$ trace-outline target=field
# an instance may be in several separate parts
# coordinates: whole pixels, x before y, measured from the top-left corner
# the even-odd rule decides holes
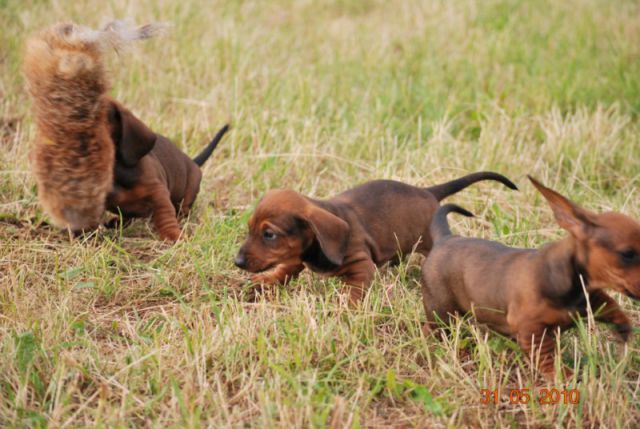
[[[456,233],[498,240],[513,246],[534,247],[566,235],[555,223],[550,209],[525,177],[529,173],[593,211],[617,210],[640,219],[640,119],[640,3],[629,0],[487,0],[348,0],[206,1],[187,0],[80,2],[68,1],[0,0],[0,356],[0,427],[520,427],[636,427],[640,426],[640,331],[625,345],[618,343],[608,328],[587,319],[558,342],[562,362],[576,369],[573,379],[548,383],[532,371],[515,343],[465,318],[457,322],[449,339],[426,338],[420,329],[425,317],[420,295],[420,257],[413,255],[397,267],[382,267],[362,306],[352,309],[345,303],[341,283],[305,272],[298,280],[269,294],[253,297],[247,276],[231,262],[247,230],[246,223],[258,199],[269,188],[286,187],[320,199],[370,179],[389,178],[426,186],[486,168],[506,174],[520,186],[519,193],[487,181],[449,198],[476,213],[475,220],[451,216]],[[173,246],[159,241],[149,221],[141,220],[122,230],[100,231],[75,240],[49,226],[39,205],[28,161],[29,146],[36,132],[21,72],[22,50],[28,34],[55,22],[69,20],[96,27],[113,17],[129,17],[133,22],[166,21],[173,24],[168,34],[108,57],[113,95],[157,131],[171,137],[187,153],[194,156],[220,126],[229,120],[234,128],[205,167],[200,195],[190,216],[182,221],[185,237]],[[542,388],[579,389],[579,405],[510,404],[509,389],[531,388],[534,398]],[[613,292],[634,323],[640,324],[640,305]],[[480,403],[482,389],[500,389],[499,405]]]

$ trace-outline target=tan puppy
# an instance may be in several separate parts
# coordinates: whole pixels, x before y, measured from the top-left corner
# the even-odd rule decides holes
[[[587,302],[582,283],[586,286],[589,302],[598,320],[612,324],[624,341],[628,338],[631,328],[629,320],[615,301],[605,292],[606,288],[616,290],[636,299],[640,298],[640,224],[623,214],[611,212],[598,215],[581,207],[529,177],[532,182],[550,204],[558,224],[571,234],[561,241],[548,244],[537,250],[512,248],[496,242],[452,235],[446,220],[446,214],[452,211],[471,216],[465,209],[452,205],[445,205],[436,212],[431,227],[434,245],[430,255],[422,264],[422,282],[423,302],[428,320],[425,332],[438,328],[437,320],[448,321],[451,315],[472,311],[477,320],[506,335],[515,337],[527,356],[539,352],[539,368],[544,375],[552,378],[554,370],[555,332],[574,325],[574,317],[587,315]]]
[[[151,217],[162,239],[174,241],[180,237],[180,229],[177,218],[177,213],[187,215],[199,191],[202,174],[200,168],[210,156],[228,129],[228,125],[224,126],[202,152],[192,160],[165,137],[155,133],[116,100],[109,99],[108,115],[111,137],[116,149],[116,158],[113,189],[107,197],[107,209],[115,213],[121,213],[125,220],[136,217]]]
[[[153,36],[163,26],[149,25],[133,29],[117,21],[98,31],[69,23],[55,25],[40,32],[27,42],[24,64],[24,71],[31,96],[38,132],[30,156],[38,187],[38,197],[44,209],[56,226],[74,231],[79,231],[97,227],[101,221],[107,194],[112,189],[115,151],[111,138],[107,117],[108,102],[105,97],[108,85],[102,58],[106,50],[120,47],[133,40],[143,39]]]
[[[305,266],[313,271],[342,278],[350,287],[350,299],[353,304],[360,300],[373,279],[376,268],[390,261],[398,262],[401,257],[415,251],[427,255],[433,245],[429,231],[432,215],[439,206],[439,201],[478,181],[495,179],[512,189],[518,189],[509,179],[496,173],[481,172],[429,188],[421,188],[390,180],[379,180],[366,183],[325,201],[312,199],[290,190],[274,190],[267,193],[259,203],[249,222],[249,234],[234,261],[238,267],[257,274],[252,281],[266,283],[282,283],[300,273]]]

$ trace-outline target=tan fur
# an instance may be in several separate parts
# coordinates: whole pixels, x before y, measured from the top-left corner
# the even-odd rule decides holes
[[[430,255],[422,264],[422,292],[427,321],[423,331],[430,332],[440,327],[438,321],[447,321],[452,315],[472,312],[477,320],[504,334],[516,339],[525,353],[546,377],[553,378],[555,371],[554,364],[555,338],[558,331],[573,326],[576,317],[586,316],[589,304],[597,320],[612,324],[622,339],[626,341],[631,332],[630,321],[614,299],[605,292],[608,288],[625,294],[635,299],[640,299],[640,224],[627,216],[613,212],[598,214],[589,211],[531,178],[532,182],[549,203],[559,225],[570,233],[568,237],[536,249],[520,249],[508,247],[496,242],[452,235],[446,220],[446,214],[452,211],[468,215],[463,209],[452,205],[443,206],[435,213],[431,229],[435,244]],[[566,367],[563,373],[571,374]]]
[[[129,30],[123,23],[112,23],[102,32],[69,23],[56,24],[38,33],[28,40],[24,60],[24,71],[29,92],[33,100],[33,110],[38,130],[31,152],[30,157],[38,188],[38,197],[44,209],[56,226],[76,231],[98,227],[105,209],[106,196],[112,187],[115,149],[111,141],[107,118],[107,102],[104,96],[109,87],[102,56],[107,49],[119,46],[130,40],[145,38],[154,33],[146,26],[136,30]]]

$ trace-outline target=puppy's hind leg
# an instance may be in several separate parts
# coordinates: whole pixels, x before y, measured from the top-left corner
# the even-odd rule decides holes
[[[180,205],[179,214],[180,216],[184,216],[188,215],[193,204],[194,203],[200,189],[200,185],[202,177],[202,173],[200,169],[196,167],[192,167],[194,168],[190,168],[187,177],[187,183],[185,192],[184,197]]]
[[[455,299],[448,286],[445,282],[440,281],[436,275],[430,274],[429,269],[426,264],[425,260],[422,265],[422,276],[421,280],[423,305],[425,310],[427,320],[422,329],[425,336],[430,335],[440,329],[442,323],[449,325],[454,315],[458,314],[458,307],[456,304]]]

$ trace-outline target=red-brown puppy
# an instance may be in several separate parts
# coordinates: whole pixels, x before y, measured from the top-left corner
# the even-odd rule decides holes
[[[625,342],[631,331],[630,322],[618,305],[603,289],[608,288],[621,292],[636,299],[640,298],[640,224],[625,215],[613,212],[595,214],[581,207],[529,177],[532,182],[550,204],[558,224],[570,233],[567,238],[544,246],[537,250],[512,248],[495,242],[452,235],[446,220],[447,213],[454,212],[470,215],[467,211],[453,205],[445,205],[436,212],[430,230],[435,243],[429,256],[422,264],[423,302],[428,320],[425,331],[436,328],[438,319],[448,321],[451,315],[473,311],[477,320],[506,335],[514,337],[527,355],[539,353],[538,367],[545,376],[552,377],[554,372],[555,333],[560,329],[572,326],[576,315],[583,316],[587,313],[587,301],[583,289],[583,280],[596,319],[612,324]]]
[[[152,216],[154,224],[162,239],[174,241],[181,235],[176,213],[187,214],[196,198],[199,189],[202,176],[200,168],[212,153],[230,126],[225,125],[202,152],[192,160],[175,146],[169,139],[152,131],[126,108],[114,100],[109,98],[108,115],[111,137],[116,149],[115,153],[114,186],[107,198],[107,209],[115,213],[121,213],[124,219]]]
[[[480,180],[497,180],[512,189],[518,188],[504,176],[489,172],[478,172],[447,183],[427,188],[421,188],[390,180],[372,181],[342,193],[327,201],[311,199],[291,190],[272,190],[260,201],[249,221],[249,234],[235,259],[235,263],[238,267],[257,274],[252,278],[254,282],[281,283],[299,274],[305,266],[313,271],[332,276],[340,276],[350,287],[350,300],[354,303],[360,301],[364,291],[372,281],[376,267],[394,261],[414,250],[427,256],[433,244],[428,230],[432,215],[439,206],[439,201]]]

